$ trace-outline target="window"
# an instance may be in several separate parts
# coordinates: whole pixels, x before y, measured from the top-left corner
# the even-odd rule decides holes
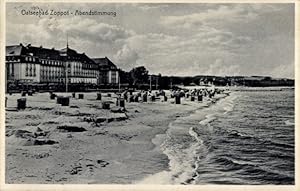
[[[33,75],[35,78],[36,74],[36,67],[34,63],[33,68]]]
[[[29,64],[29,75],[31,78],[32,74],[32,66],[33,65]]]
[[[111,71],[111,81],[112,83],[116,83],[117,81],[116,76],[117,78],[116,73],[116,71]]]
[[[11,75],[14,76],[14,64],[12,64],[11,67]]]
[[[28,64],[26,62],[25,72],[25,76],[28,76]]]

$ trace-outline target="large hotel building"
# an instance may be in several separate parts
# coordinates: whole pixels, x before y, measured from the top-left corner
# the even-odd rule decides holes
[[[93,84],[97,85],[106,84],[115,84],[119,83],[119,70],[107,57],[91,59],[84,53],[79,53],[67,46],[66,48],[59,50],[40,47],[36,47],[29,45],[25,46],[21,43],[20,45],[6,46],[6,79],[8,83],[16,83],[14,82],[22,83],[39,84],[44,83],[59,84],[68,82],[70,84]]]

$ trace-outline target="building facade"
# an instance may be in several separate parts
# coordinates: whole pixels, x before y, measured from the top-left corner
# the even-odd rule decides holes
[[[98,82],[99,85],[114,84],[118,84],[119,82],[119,70],[115,64],[109,59],[106,57],[102,58],[93,58],[93,61],[98,64],[99,75]]]
[[[19,44],[21,45],[9,46],[6,47],[6,78],[7,82],[35,83],[51,83],[55,84],[60,83],[65,83],[67,82],[72,84],[80,83],[97,84],[99,76],[99,69],[98,65],[91,59],[83,53],[81,54],[72,49],[67,46],[67,47],[61,50],[51,49],[41,47],[43,46],[37,47],[31,46],[30,44],[26,46]]]
[[[99,75],[98,65],[84,53],[80,54],[73,50],[67,47],[67,48],[61,50],[61,55],[64,59],[69,72],[66,73],[68,79],[68,83],[76,83],[93,84],[97,84],[98,79]]]

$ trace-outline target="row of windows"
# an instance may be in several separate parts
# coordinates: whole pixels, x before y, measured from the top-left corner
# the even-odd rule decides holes
[[[35,62],[40,60],[41,63],[44,64],[56,66],[64,66],[65,62],[66,61],[57,60],[39,59],[36,57],[30,56],[26,56],[25,59],[25,61],[30,62]],[[84,63],[77,62],[73,62],[73,67],[77,68],[81,68],[96,69],[94,70],[98,69],[98,65],[94,64],[86,64],[86,61],[84,61]],[[20,59],[13,56],[7,56],[6,59],[8,61],[14,61],[18,62],[22,61]]]
[[[97,80],[95,79],[89,79],[87,78],[83,79],[69,78],[68,81],[70,83],[97,83]],[[41,82],[65,82],[65,78],[58,78],[46,76],[45,75],[42,79],[41,77]]]
[[[75,83],[97,83],[97,80],[96,79],[86,78],[81,79],[83,78],[73,78],[68,80],[70,81],[68,82]]]
[[[45,70],[46,71],[64,71],[64,68],[56,67],[45,66],[41,66],[41,71]]]
[[[8,61],[20,62],[20,59],[13,56],[7,56],[6,59]]]
[[[34,77],[36,76],[36,65],[34,64],[30,64],[26,63],[25,72],[25,76]]]
[[[44,77],[42,78],[41,76],[41,82],[64,82],[64,79],[62,78],[48,77]]]
[[[25,61],[34,62],[36,61],[36,58],[34,57],[25,57]]]
[[[41,60],[42,65],[43,64],[47,64],[57,66],[64,66],[64,62],[63,61],[51,60]]]
[[[94,70],[87,70],[89,71],[83,70],[84,71],[80,70],[74,69],[74,72],[72,72],[76,75],[82,75],[80,74],[87,76],[92,76],[96,77],[98,75],[98,71]]]
[[[64,73],[60,71],[49,71],[41,70],[41,76],[45,75],[54,76],[62,76]]]
[[[47,64],[57,66],[63,66],[65,62],[64,61],[56,60],[52,60],[40,59],[41,63],[43,64]],[[32,57],[27,56],[26,58],[25,56],[25,61],[34,62],[38,60],[38,58]]]
[[[51,75],[42,75],[41,73],[41,79],[59,79],[60,77],[61,76]]]
[[[35,77],[36,75],[36,70],[28,69],[30,70],[26,70],[25,75],[26,77],[30,76],[28,77]]]
[[[90,69],[96,69],[99,67],[97,65],[91,64],[86,64],[82,67]]]
[[[65,61],[64,63],[64,61],[56,60],[52,60],[40,59],[40,60],[42,64],[46,64],[56,66],[64,66]],[[25,61],[29,62],[33,62],[38,61],[38,58],[34,57],[26,56],[25,59]],[[11,60],[14,58],[12,57],[13,58],[8,57],[7,60]],[[20,59],[16,60],[19,61],[20,61]]]

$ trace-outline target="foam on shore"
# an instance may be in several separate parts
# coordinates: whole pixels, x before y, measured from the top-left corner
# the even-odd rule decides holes
[[[190,115],[188,116],[178,118],[173,122],[169,124],[168,129],[165,134],[158,134],[152,141],[169,158],[169,169],[149,176],[138,182],[138,184],[196,184],[199,176],[197,169],[200,168],[199,163],[208,153],[209,149],[203,143],[203,141],[197,132],[197,128],[204,128],[211,122],[216,119],[217,116],[215,112],[220,110],[211,109],[213,107],[222,108],[222,111],[229,111],[233,109],[233,99],[230,95],[226,99],[220,99],[225,97],[219,97],[220,100],[213,105],[213,100],[210,100],[200,108]],[[207,128],[208,132],[212,129]]]

